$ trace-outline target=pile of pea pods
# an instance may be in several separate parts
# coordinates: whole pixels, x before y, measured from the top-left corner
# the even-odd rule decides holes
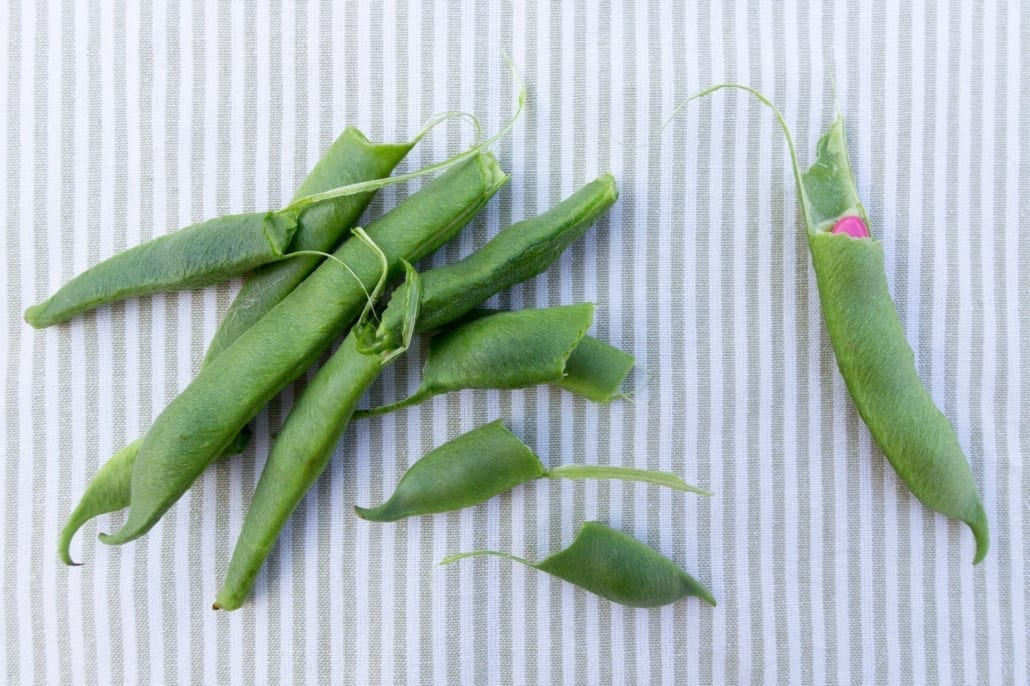
[[[512,312],[482,310],[480,305],[497,292],[542,273],[614,204],[619,194],[611,175],[600,176],[548,211],[501,230],[488,243],[457,263],[419,273],[411,265],[438,249],[465,227],[509,178],[490,153],[474,149],[448,161],[444,172],[363,228],[354,226],[379,187],[422,173],[390,176],[415,143],[373,144],[355,128],[347,128],[319,161],[285,209],[216,218],[172,232],[113,256],[82,273],[24,315],[36,328],[59,324],[98,306],[129,297],[207,285],[250,274],[216,332],[197,376],[154,421],[147,434],[117,451],[92,479],[59,537],[59,557],[71,565],[71,541],[83,524],[104,513],[128,509],[123,527],[99,538],[107,544],[123,544],[147,533],[214,460],[241,452],[249,441],[248,423],[283,388],[311,368],[334,343],[343,342],[313,376],[281,425],[259,480],[214,607],[229,610],[241,607],[286,521],[325,468],[352,418],[399,410],[438,394],[466,388],[514,389],[549,383],[596,402],[613,401],[633,363],[632,356],[586,333],[594,320],[592,303]],[[614,467],[567,465],[547,471],[535,454],[497,421],[441,446],[414,465],[386,509],[357,509],[366,520],[385,521],[474,505],[532,478],[625,478],[703,494],[672,474]],[[657,551],[598,522],[585,526],[573,546],[533,566],[619,603],[655,607],[692,594],[714,603],[709,591]],[[356,413],[358,400],[390,362],[406,351],[414,335],[431,335],[421,386],[411,399]],[[585,562],[599,573],[583,578]]]
[[[492,311],[479,308],[492,295],[543,272],[614,204],[619,194],[611,174],[597,178],[543,214],[511,225],[463,260],[420,273],[411,266],[453,238],[509,179],[486,147],[511,127],[447,161],[408,174],[390,175],[423,134],[404,144],[373,144],[355,128],[347,128],[318,162],[286,208],[214,218],[159,237],[96,264],[24,314],[35,328],[58,324],[106,303],[146,294],[203,286],[250,274],[216,333],[196,377],[154,421],[147,433],[115,453],[94,476],[59,536],[59,557],[71,566],[71,539],[86,522],[105,513],[128,509],[122,528],[99,539],[120,545],[146,534],[213,461],[242,452],[249,439],[248,424],[279,391],[310,369],[337,341],[342,341],[300,394],[273,441],[214,607],[229,610],[241,607],[286,521],[324,470],[350,420],[403,409],[439,394],[468,388],[513,389],[548,383],[598,403],[614,401],[634,361],[631,355],[587,334],[595,311],[590,303],[515,311]],[[968,464],[953,430],[920,381],[885,279],[882,244],[872,238],[851,169],[842,117],[834,121],[818,144],[816,162],[802,173],[784,116],[761,93],[737,84],[718,84],[686,101],[726,88],[745,90],[773,110],[786,137],[830,341],[855,406],[886,457],[913,494],[930,508],[967,523],[976,538],[975,564],[985,557],[989,543],[986,516]],[[355,509],[365,521],[384,522],[470,507],[532,479],[622,479],[710,496],[670,473],[600,465],[562,465],[550,469],[498,420],[450,440],[413,464],[384,504]],[[715,606],[712,592],[657,551],[599,522],[588,522],[569,547],[535,563],[497,551],[474,551],[449,556],[444,563],[477,555],[497,555],[541,570],[619,604],[654,608],[692,595]],[[389,363],[406,352],[415,334],[430,336],[420,387],[409,397],[386,406],[357,410],[358,401]],[[378,188],[433,171],[444,172],[364,228],[354,226]]]

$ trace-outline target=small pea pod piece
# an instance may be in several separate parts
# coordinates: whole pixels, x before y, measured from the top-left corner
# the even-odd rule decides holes
[[[838,117],[818,142],[816,161],[802,173],[792,136],[782,113],[764,95],[750,87],[732,84],[715,84],[687,98],[681,105],[727,88],[748,92],[774,113],[787,144],[830,341],[842,376],[854,403],[874,439],[906,486],[927,507],[967,524],[975,537],[974,565],[983,560],[989,548],[989,533],[986,515],[971,470],[951,424],[934,403],[918,375],[911,350],[890,295],[884,267],[883,245],[870,235],[866,213],[860,201],[849,158],[843,117]]]
[[[556,384],[568,391],[599,403],[606,403],[621,396],[620,390],[626,377],[636,361],[633,355],[591,336],[585,335],[567,359],[562,377]]]
[[[395,491],[385,503],[373,508],[354,507],[358,516],[368,521],[389,522],[410,517],[458,510],[481,503],[519,485],[539,478],[594,479],[616,479],[651,483],[689,492],[710,495],[708,491],[688,485],[675,475],[670,473],[602,465],[566,465],[547,470],[537,455],[498,419],[455,438],[434,449],[413,464],[402,477]]]
[[[502,552],[485,550],[462,553],[445,558],[440,564],[447,564],[467,557],[489,555],[512,560],[554,576],[614,602],[631,607],[650,608],[664,606],[690,596],[697,597],[711,605],[716,606],[716,600],[708,589],[673,562],[652,548],[628,535],[599,522],[586,522],[570,546],[536,563]]]
[[[413,395],[398,402],[354,413],[356,417],[376,416],[422,402],[435,395],[463,389],[518,389],[540,384],[557,384],[594,400],[605,402],[613,398],[633,363],[633,357],[607,344],[584,336],[592,321],[593,305],[588,303],[557,307],[485,313],[432,338],[420,386]],[[586,345],[582,355],[576,354],[585,341]]]
[[[359,314],[370,298],[365,284],[373,284],[398,273],[404,261],[413,262],[433,251],[456,234],[507,180],[492,155],[485,153],[458,164],[368,226],[368,233],[376,247],[346,240],[334,255],[347,269],[329,259],[288,296],[237,339],[230,348],[203,367],[191,384],[160,414],[144,438],[133,470],[129,515],[120,531],[99,537],[107,544],[122,544],[147,532],[253,417],[281,388],[301,375]]]

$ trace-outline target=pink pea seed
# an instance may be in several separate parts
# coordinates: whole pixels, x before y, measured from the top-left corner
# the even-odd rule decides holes
[[[864,221],[859,216],[846,216],[839,220],[832,229],[832,233],[837,234],[842,233],[854,238],[866,238],[870,236],[869,231]]]

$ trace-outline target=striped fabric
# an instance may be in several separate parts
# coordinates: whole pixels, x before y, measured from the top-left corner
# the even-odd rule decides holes
[[[692,684],[753,683],[1027,684],[1030,512],[1030,236],[1030,13],[1022,0],[818,0],[517,3],[471,0],[376,3],[11,0],[0,2],[0,206],[6,231],[0,255],[4,354],[0,678],[7,683]],[[147,425],[198,370],[204,349],[239,284],[129,301],[38,333],[20,315],[79,271],[119,250],[204,217],[281,206],[335,135],[350,123],[381,141],[404,140],[435,112],[465,108],[495,131],[513,109],[514,89],[501,52],[508,51],[529,85],[529,109],[496,153],[513,181],[463,235],[427,262],[440,265],[465,254],[508,223],[542,211],[603,171],[615,173],[623,195],[608,217],[546,274],[495,299],[493,305],[520,307],[591,301],[599,305],[594,333],[637,355],[633,400],[601,408],[552,389],[456,394],[349,429],[325,476],[291,521],[246,607],[230,615],[209,610],[271,439],[297,392],[290,388],[259,417],[248,456],[216,465],[146,538],[118,549],[101,546],[93,536],[119,527],[120,514],[87,525],[72,551],[86,566],[65,569],[54,552],[57,532],[99,464]],[[766,110],[741,95],[721,94],[690,107],[663,130],[663,120],[687,94],[721,79],[754,84],[785,109],[805,164],[838,102],[846,115],[859,188],[886,251],[888,278],[921,375],[966,448],[989,515],[993,542],[987,561],[974,569],[969,530],[922,508],[895,477],[853,409],[827,343],[783,139]],[[450,437],[500,416],[550,464],[579,461],[669,469],[716,492],[708,499],[637,485],[537,482],[460,513],[377,526],[356,519],[350,507],[379,501],[413,460]],[[505,560],[468,560],[442,569],[435,564],[449,553],[487,546],[535,559],[568,544],[586,519],[600,519],[653,545],[710,586],[720,603],[714,610],[693,599],[657,610],[625,609]],[[407,170],[439,159],[469,143],[469,130],[453,123],[432,133],[402,166]],[[418,363],[401,361],[376,385],[371,401],[395,398],[418,384]],[[375,217],[417,185],[383,190],[369,211]]]

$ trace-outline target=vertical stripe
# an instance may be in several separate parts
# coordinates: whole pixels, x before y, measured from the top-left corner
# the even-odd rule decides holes
[[[45,78],[46,98],[46,141],[39,141],[37,152],[42,162],[42,173],[39,180],[46,192],[39,194],[43,201],[37,216],[44,216],[48,223],[61,223],[61,177],[52,175],[47,168],[56,160],[59,166],[61,160],[60,135],[62,130],[60,117],[61,91],[63,85],[60,76],[63,36],[60,30],[60,6],[57,0],[51,0],[45,4],[47,14],[43,27],[47,32],[45,47]],[[39,570],[42,601],[36,608],[36,623],[41,631],[42,649],[45,659],[43,678],[51,683],[58,679],[59,658],[56,597],[57,591],[56,564],[50,555],[43,559],[37,559],[32,566]],[[45,474],[41,484],[37,477],[35,493],[43,492],[42,502],[47,508],[36,521],[41,525],[34,537],[43,540],[48,532],[57,531],[56,493],[59,463],[55,460],[47,460],[46,468],[33,470],[38,474]],[[48,365],[43,394],[44,420],[48,426],[58,426],[60,370],[54,365]],[[46,271],[51,274],[60,273],[60,263],[63,258],[63,250],[56,249],[44,252],[49,261]],[[58,454],[60,431],[48,431],[43,442],[45,453],[51,455]],[[46,343],[45,359],[54,360],[58,358],[57,342],[52,336]],[[36,120],[44,120],[41,106]]]
[[[992,406],[998,391],[998,361],[1001,335],[999,321],[999,301],[995,286],[1001,272],[996,263],[997,247],[994,232],[983,232],[981,253],[983,313],[983,330],[987,339],[984,346],[983,381],[979,407],[974,410],[984,428],[979,462],[983,465],[984,475],[980,482],[986,511],[990,513],[1002,512],[998,505],[1006,499],[999,492],[999,466],[996,461],[1000,453],[999,429],[1001,425]],[[985,122],[981,129],[979,174],[980,178],[980,225],[989,226],[997,209],[995,165],[991,162],[998,149],[994,125],[1001,111],[996,97],[998,5],[992,2],[984,5],[983,28],[980,38],[983,61],[982,83],[983,93],[982,102],[973,118]],[[997,559],[987,561],[985,578],[977,586],[977,593],[986,599],[986,619],[983,623],[982,639],[978,641],[978,651],[986,651],[986,660],[979,660],[977,674],[966,678],[980,678],[986,673],[988,683],[1000,683],[1003,679],[1002,647],[1006,640],[998,593],[990,590],[1000,588],[999,565]],[[988,515],[992,533],[1000,530],[997,515]],[[974,471],[977,463],[976,456],[970,455]]]
[[[18,195],[16,186],[18,154],[14,142],[18,104],[15,71],[20,47],[16,25],[12,18],[12,3],[3,3],[0,7],[0,31],[4,46],[0,51],[0,110],[0,140],[7,151],[0,172],[0,203],[4,221],[10,225],[15,223],[16,214],[14,198]],[[4,616],[0,621],[0,673],[10,681],[15,679],[15,647],[11,644],[20,618],[7,599],[15,592],[11,570],[12,555],[6,557],[0,577],[0,592],[4,605]],[[7,363],[1,373],[4,381],[3,410],[2,414],[6,426],[12,427],[17,423],[12,416],[14,406],[18,404],[11,389],[20,391],[14,372],[20,329],[12,327],[4,340],[4,353]],[[12,241],[5,241],[0,249],[0,264],[4,265],[0,279],[5,297],[0,299],[0,312],[5,323],[13,319],[11,312],[20,310],[21,303],[12,284],[16,268],[13,262],[16,249]],[[0,462],[0,483],[5,493],[3,511],[5,521],[11,521],[10,516],[17,503],[9,478],[8,459]],[[20,434],[11,439],[12,430],[0,432],[0,443],[6,456],[11,447],[19,442]],[[10,534],[5,530],[5,545]],[[72,622],[78,617],[73,611]]]
[[[1008,401],[1005,415],[1009,425],[1007,443],[1009,502],[1024,502],[1024,507],[1008,507],[1007,537],[1012,543],[1010,560],[1000,555],[1001,563],[1008,562],[1008,569],[1003,577],[1011,580],[1009,590],[1011,612],[1012,673],[1015,678],[1021,670],[1030,670],[1027,634],[1028,608],[1025,597],[1030,587],[1023,571],[1026,551],[1018,542],[1027,540],[1027,511],[1024,494],[1028,492],[1027,476],[1023,469],[1023,458],[1030,440],[1030,432],[1027,428],[1028,412],[1023,400],[1023,391],[1030,393],[1025,377],[1022,384],[1013,382],[1011,374]],[[1024,175],[1020,173],[1030,139],[1023,128],[1017,126],[1010,132],[1009,144],[1006,148],[1004,227],[1012,230],[1011,242],[1006,252],[1005,268],[1008,299],[1006,317],[1006,347],[1009,358],[1006,367],[1011,370],[1025,370],[1024,354],[1030,354],[1026,341],[1028,315],[1025,308],[1018,307],[1019,299],[1010,296],[1026,286],[1027,242],[1019,233],[1020,219],[1025,213],[1026,200]],[[1021,110],[1026,107],[1022,69],[1026,32],[1030,30],[1030,21],[1021,10],[1023,4],[1010,0],[1006,4],[1007,10],[1006,55],[1006,124],[1017,121]]]

